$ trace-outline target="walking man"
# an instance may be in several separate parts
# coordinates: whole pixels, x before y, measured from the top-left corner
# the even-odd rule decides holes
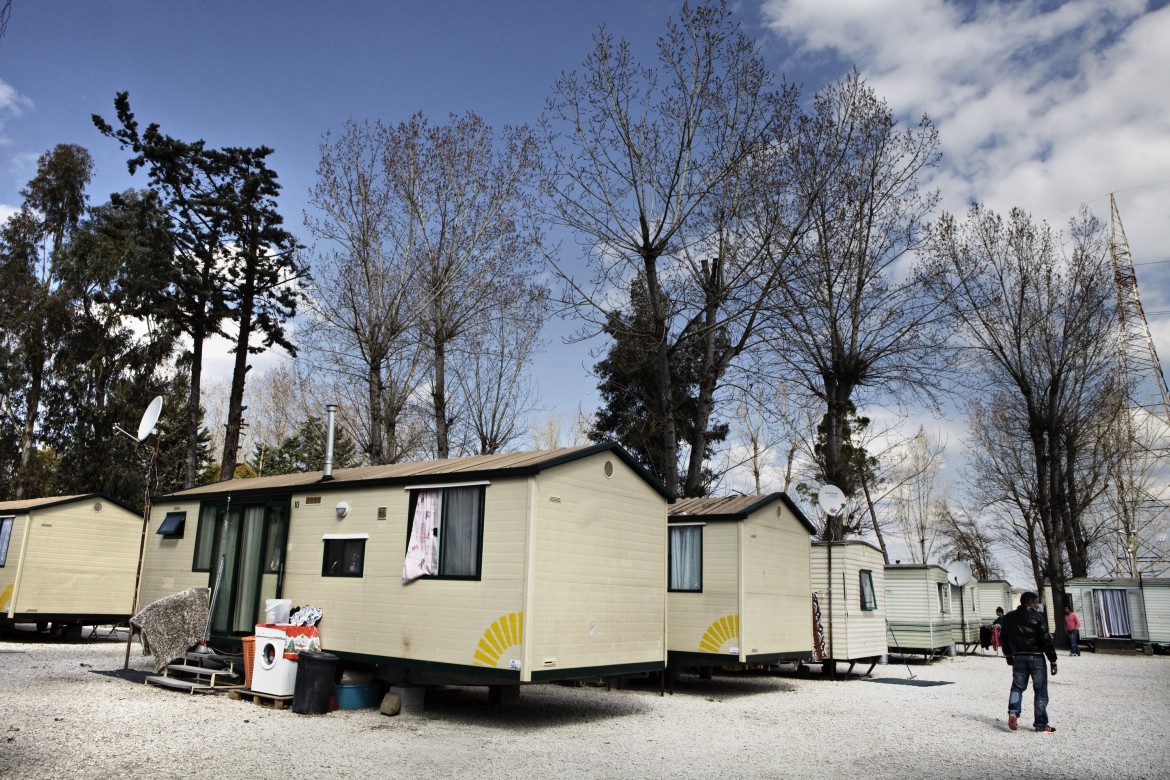
[[[1079,641],[1080,630],[1082,629],[1082,622],[1078,614],[1070,606],[1066,604],[1064,617],[1066,633],[1068,635],[1070,646],[1070,656],[1080,656]]]
[[[1049,662],[1052,676],[1057,674],[1057,657],[1045,615],[1039,611],[1039,596],[1033,592],[1027,592],[1022,595],[1019,607],[1003,617],[1002,626],[1002,640],[1006,657],[1013,670],[1013,679],[1010,691],[1008,725],[1011,731],[1017,730],[1023,695],[1031,679],[1034,695],[1034,730],[1038,732],[1055,732],[1055,728],[1049,724],[1047,715],[1048,693],[1048,668],[1044,660]]]

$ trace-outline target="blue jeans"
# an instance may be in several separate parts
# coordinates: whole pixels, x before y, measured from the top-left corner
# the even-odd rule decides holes
[[[1067,633],[1070,645],[1070,655],[1080,655],[1079,644],[1079,629],[1074,629],[1072,630],[1068,630]]]
[[[1042,655],[1016,655],[1013,659],[1013,679],[1009,697],[1009,714],[1020,715],[1022,696],[1028,685],[1029,677],[1032,681],[1034,693],[1034,729],[1041,730],[1048,726],[1048,719],[1046,710],[1049,699],[1048,692],[1048,670],[1046,658]]]

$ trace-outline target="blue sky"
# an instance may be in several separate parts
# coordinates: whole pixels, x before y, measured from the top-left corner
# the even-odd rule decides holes
[[[420,110],[439,122],[450,112],[477,111],[492,125],[534,123],[557,73],[580,66],[600,23],[647,54],[680,4],[664,0],[441,2],[204,2],[188,3],[73,0],[15,0],[6,36],[0,40],[0,219],[12,212],[40,154],[61,142],[89,147],[98,167],[91,198],[98,204],[111,192],[146,183],[128,176],[122,151],[92,128],[91,113],[111,117],[114,94],[126,89],[140,121],[159,122],[166,133],[185,139],[205,138],[210,145],[269,145],[284,189],[282,207],[288,226],[308,241],[301,222],[323,132],[338,129],[347,118],[397,122]],[[947,210],[963,213],[974,198],[1002,211],[1018,205],[1059,226],[1084,202],[1108,219],[1108,194],[1116,191],[1160,356],[1170,360],[1170,313],[1170,199],[1170,94],[1163,84],[1170,67],[1170,11],[1163,0],[1014,0],[959,3],[937,0],[745,0],[734,4],[737,17],[759,43],[775,73],[803,85],[808,95],[855,65],[900,116],[912,120],[927,112],[939,127],[944,158],[935,178]],[[587,345],[564,347],[557,336],[570,328],[554,324],[535,372],[546,408],[569,416],[582,403],[588,412],[596,398]],[[230,366],[225,350],[210,359],[208,372],[226,378]],[[952,420],[955,442],[962,428]]]

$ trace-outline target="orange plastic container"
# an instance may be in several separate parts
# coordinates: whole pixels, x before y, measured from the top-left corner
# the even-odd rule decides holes
[[[256,636],[244,636],[242,639],[245,686],[250,691],[255,651]]]

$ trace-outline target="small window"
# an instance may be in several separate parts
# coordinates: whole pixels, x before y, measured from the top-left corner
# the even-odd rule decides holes
[[[222,507],[213,505],[206,505],[201,508],[198,525],[192,570],[198,572],[210,572],[212,559],[214,551],[214,541],[217,522],[222,516]]]
[[[949,612],[949,583],[937,583],[938,605],[938,611],[941,613],[945,613]]]
[[[355,537],[325,538],[322,576],[333,577],[362,577],[364,572],[364,553],[367,537]]]
[[[877,609],[877,605],[871,570],[862,570],[859,572],[860,578],[861,608],[864,611],[873,611]]]
[[[409,569],[414,576],[479,580],[481,571],[483,521],[485,490],[482,485],[412,490],[407,531],[407,558],[404,573]],[[416,518],[420,523],[418,537],[414,538]]]
[[[6,566],[6,559],[10,541],[14,519],[13,517],[0,518],[0,567]]]
[[[167,539],[182,539],[185,524],[186,512],[168,512],[156,533]]]
[[[679,525],[669,527],[669,567],[668,578],[669,590],[673,592],[702,592],[702,525]]]

